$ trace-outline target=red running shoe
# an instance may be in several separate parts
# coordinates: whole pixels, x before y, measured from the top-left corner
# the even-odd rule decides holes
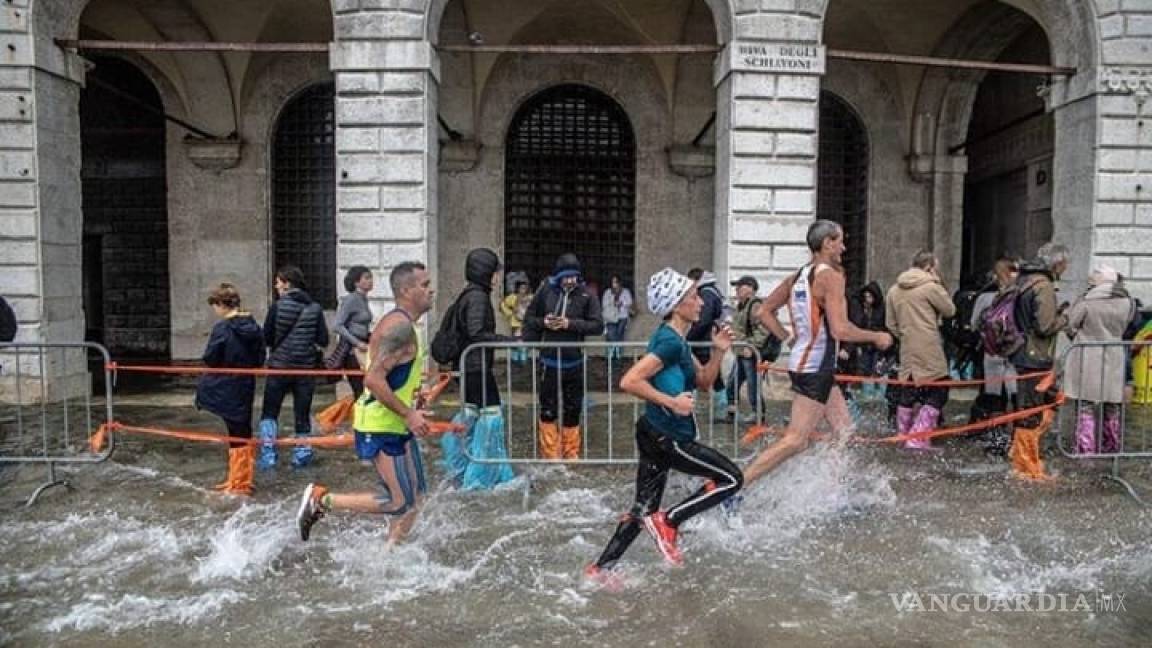
[[[677,546],[677,529],[669,524],[665,512],[658,511],[643,518],[644,527],[655,541],[659,550],[667,562],[676,566],[680,566],[684,563],[681,552]]]
[[[599,567],[594,563],[587,565],[584,569],[583,574],[585,581],[610,592],[618,592],[622,590],[624,586],[623,580],[617,572],[610,568]]]

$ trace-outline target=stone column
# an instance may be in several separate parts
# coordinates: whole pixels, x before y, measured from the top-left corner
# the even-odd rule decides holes
[[[824,70],[824,48],[813,44],[785,44],[734,40],[720,53],[716,68],[717,100],[717,170],[714,265],[719,278],[726,282],[745,273],[759,277],[764,291],[809,260],[804,234],[816,214],[817,133],[819,109],[820,77]]]
[[[0,8],[0,293],[11,303],[20,324],[17,342],[40,343],[82,342],[85,332],[81,290],[81,253],[80,154],[78,105],[84,70],[81,59],[52,46],[37,57],[26,1],[12,1]],[[43,376],[49,401],[88,392],[87,364],[83,352],[63,354],[56,350],[42,368],[38,356],[22,356],[21,371],[26,378],[20,392],[25,403],[40,399],[40,377]],[[13,402],[17,394],[11,355],[0,359],[0,402]]]
[[[362,264],[372,269],[378,280],[371,302],[377,316],[393,307],[387,279],[390,269],[402,260],[424,261],[436,278],[436,245],[438,136],[437,107],[439,65],[435,50],[424,37],[423,0],[338,0],[334,3],[336,40],[331,49],[331,67],[336,76],[337,234],[337,259],[340,278],[350,265]]]

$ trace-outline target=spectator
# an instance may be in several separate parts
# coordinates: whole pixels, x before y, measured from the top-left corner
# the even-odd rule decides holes
[[[686,276],[696,282],[697,290],[703,302],[700,318],[693,323],[685,337],[687,342],[695,345],[691,347],[692,353],[702,365],[706,365],[710,358],[712,350],[711,340],[715,327],[725,319],[727,308],[724,296],[717,286],[715,274],[693,267]],[[713,387],[713,408],[716,413],[726,412],[728,407],[727,391],[724,385],[724,378],[721,371]]]
[[[970,413],[970,422],[985,420],[1015,409],[1017,396],[1016,369],[1004,358],[982,352],[983,377],[986,381],[980,394],[974,401]],[[981,316],[992,304],[997,295],[1015,284],[1018,274],[1017,263],[1012,259],[1003,256],[994,265],[991,278],[974,302],[969,328],[978,332],[981,326]],[[1007,454],[1010,433],[1005,427],[994,427],[981,436],[986,454],[1003,457]]]
[[[458,358],[454,367],[464,373],[464,411],[455,421],[467,427],[462,439],[468,447],[467,455],[459,445],[460,438],[455,435],[445,435],[441,440],[446,469],[450,477],[459,479],[464,490],[487,490],[514,478],[510,464],[469,461],[468,456],[480,459],[507,459],[504,418],[498,384],[494,375],[495,351],[490,348],[467,354],[462,366]],[[495,316],[490,293],[500,285],[500,260],[494,251],[486,248],[470,250],[465,261],[466,286],[458,299],[457,313],[463,334],[462,349],[478,343],[510,341],[508,337],[497,334]]]
[[[523,322],[532,297],[529,284],[526,278],[518,278],[514,284],[512,292],[501,301],[500,307],[501,313],[504,317],[511,333],[512,338],[519,341],[523,339]],[[518,347],[511,350],[512,361],[516,364],[522,364],[526,362],[528,353],[526,348]]]
[[[745,417],[745,422],[754,422],[759,405],[759,391],[758,371],[755,352],[764,348],[771,334],[760,321],[760,301],[756,296],[760,287],[758,281],[752,276],[743,276],[731,283],[736,289],[737,304],[731,328],[735,344],[733,348],[736,355],[734,375],[728,384],[726,423],[734,421],[738,410],[739,394],[742,385],[747,384],[748,400],[751,410]]]
[[[1081,454],[1112,453],[1122,450],[1120,409],[1124,400],[1126,350],[1119,345],[1074,347],[1068,356],[1065,371],[1065,392],[1068,398],[1075,399],[1077,407],[1076,452]],[[1089,290],[1068,310],[1066,332],[1073,342],[1095,343],[1100,342],[1120,342],[1126,329],[1137,313],[1136,305],[1121,282],[1118,272],[1110,266],[1102,265],[1092,271],[1088,282]],[[1097,444],[1097,422],[1101,420],[1100,444]]]
[[[602,298],[602,313],[605,324],[605,335],[608,342],[622,342],[625,338],[633,305],[633,296],[630,290],[624,286],[622,280],[619,275],[612,275],[610,282],[609,290],[605,291]],[[613,345],[609,349],[608,358],[609,362],[620,360],[620,346]]]
[[[895,286],[888,292],[886,315],[887,327],[900,343],[900,379],[918,384],[899,388],[897,427],[899,434],[923,432],[936,428],[942,410],[948,399],[948,388],[931,384],[949,379],[948,365],[939,329],[940,319],[954,316],[955,307],[939,276],[937,259],[931,251],[920,251],[914,257],[911,268],[900,275]],[[905,448],[916,450],[932,450],[931,442],[927,438],[905,441]]]
[[[333,328],[338,337],[337,345],[324,364],[327,369],[366,369],[365,355],[367,351],[373,316],[368,300],[368,296],[374,288],[374,277],[366,266],[358,265],[350,268],[344,277],[343,284],[348,294],[341,299],[334,321]],[[359,398],[363,390],[363,377],[352,375],[345,375],[353,392],[354,398]]]
[[[541,363],[543,367],[539,391],[540,409],[539,435],[541,456],[547,459],[578,459],[581,447],[580,417],[584,399],[583,370],[584,356],[580,348],[565,347],[541,350]],[[602,335],[604,327],[599,301],[588,293],[582,285],[582,268],[575,254],[565,253],[558,258],[548,282],[534,297],[525,318],[525,339],[532,341],[581,342],[588,336]]]
[[[263,329],[264,338],[269,350],[267,366],[273,369],[316,369],[318,353],[330,343],[321,305],[313,301],[307,292],[303,274],[299,268],[286,265],[275,274],[275,289],[279,297],[272,305],[267,313]],[[278,419],[281,406],[287,394],[292,393],[296,437],[311,436],[311,407],[316,381],[312,376],[289,375],[285,376],[269,376],[265,383],[259,435],[264,443],[260,456],[259,463],[261,469],[269,469],[275,466],[277,457],[274,441],[278,435]],[[292,462],[294,466],[302,467],[311,463],[313,456],[312,448],[304,445],[295,446]]]
[[[1039,248],[1036,259],[1021,264],[1015,288],[1018,292],[1015,303],[1015,319],[1024,337],[1024,342],[1009,359],[1018,374],[1052,371],[1057,336],[1068,325],[1064,312],[1066,305],[1058,305],[1055,283],[1068,267],[1069,250],[1063,245],[1050,242]],[[1040,438],[1050,425],[1051,418],[1035,414],[1017,422],[1013,435],[1010,457],[1017,473],[1025,477],[1041,479],[1045,477],[1043,464],[1040,458]],[[1031,409],[1049,403],[1054,396],[1051,390],[1040,392],[1036,389],[1044,377],[1039,377],[1017,380],[1019,409]]]
[[[11,342],[15,339],[18,328],[18,323],[14,311],[6,300],[0,295],[0,342]]]
[[[257,368],[263,366],[265,359],[265,349],[261,329],[250,313],[240,310],[241,299],[234,285],[222,282],[209,296],[207,301],[219,319],[213,328],[202,358],[205,365],[214,368]],[[256,381],[254,376],[214,374],[204,374],[199,378],[195,400],[196,407],[214,414],[223,420],[229,437],[251,439],[253,405]],[[255,447],[241,442],[234,442],[229,445],[228,477],[214,488],[229,493],[247,495],[252,494]]]
[[[872,281],[851,297],[848,306],[849,320],[860,329],[871,331],[885,331],[886,310],[883,292],[878,282]],[[842,344],[839,356],[842,373],[868,377],[880,376],[878,366],[881,354],[874,346],[867,344],[850,344]],[[879,398],[884,390],[876,383],[863,383],[859,390],[863,399]]]

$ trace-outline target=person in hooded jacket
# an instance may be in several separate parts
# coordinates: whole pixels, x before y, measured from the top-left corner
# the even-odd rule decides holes
[[[447,434],[441,438],[445,469],[449,478],[459,480],[464,490],[482,490],[489,489],[515,478],[509,464],[469,461],[468,456],[487,459],[506,459],[508,455],[505,442],[504,418],[498,384],[494,375],[495,351],[489,348],[479,352],[467,353],[462,367],[458,357],[454,368],[464,373],[462,400],[465,404],[464,410],[453,421],[465,427],[465,433]],[[464,348],[476,343],[512,341],[516,339],[497,334],[495,314],[490,295],[500,283],[501,264],[496,252],[486,248],[470,250],[465,261],[465,276],[468,282],[458,299],[457,315]],[[469,452],[465,455],[462,444],[467,444]]]
[[[1069,352],[1064,373],[1065,394],[1077,402],[1076,452],[1081,454],[1114,453],[1123,449],[1121,407],[1124,400],[1126,350],[1118,344],[1111,346],[1076,346]],[[1128,293],[1117,270],[1106,264],[1094,268],[1089,278],[1087,292],[1069,308],[1065,332],[1073,342],[1095,343],[1106,342],[1119,343],[1138,311],[1135,302]]]
[[[849,319],[858,328],[871,331],[886,331],[886,310],[883,292],[878,282],[872,281],[852,296],[848,303]],[[881,353],[873,346],[866,344],[843,344],[839,352],[840,368],[843,373],[868,377],[879,376],[878,365]],[[863,383],[859,390],[863,398],[879,398],[883,390],[878,383]]]
[[[206,299],[220,319],[214,326],[202,357],[205,366],[216,368],[260,368],[266,359],[262,330],[250,313],[240,310],[241,299],[234,285],[222,282]],[[254,376],[213,374],[209,373],[201,376],[198,382],[195,401],[196,407],[220,417],[224,422],[229,436],[250,439],[252,435],[252,416],[256,382]],[[252,491],[255,454],[254,445],[234,441],[229,447],[228,476],[215,489],[234,494],[251,495]]]
[[[267,365],[271,369],[314,369],[318,366],[317,355],[329,342],[328,330],[324,319],[322,306],[308,295],[302,271],[295,266],[286,266],[275,274],[275,288],[279,298],[269,308],[263,328],[265,342],[269,349]],[[260,426],[260,436],[263,442],[258,465],[262,469],[269,469],[275,466],[277,457],[274,441],[278,435],[278,420],[280,409],[287,394],[292,392],[296,437],[311,436],[311,408],[316,379],[310,376],[286,375],[268,377],[265,384]],[[312,462],[313,449],[305,444],[294,447],[292,464],[300,468]]]
[[[731,320],[734,311],[727,304],[722,292],[717,286],[717,280],[714,274],[697,267],[689,270],[687,276],[697,283],[697,290],[703,303],[699,320],[692,324],[685,337],[686,341],[691,344],[691,352],[702,365],[706,365],[711,357],[711,337],[716,325],[729,324],[725,320]],[[729,401],[722,371],[713,385],[712,396],[713,411],[722,416],[727,412]]]
[[[920,251],[914,257],[911,268],[900,275],[888,294],[886,306],[886,326],[900,343],[900,380],[916,382],[916,386],[906,386],[899,389],[897,417],[897,429],[899,434],[922,432],[935,429],[939,421],[942,410],[948,399],[948,387],[935,386],[931,383],[949,380],[949,369],[939,329],[940,320],[954,316],[955,306],[938,273],[938,260],[931,251]],[[931,442],[927,438],[905,441],[905,448],[916,450],[932,450]]]
[[[525,340],[530,341],[582,342],[587,336],[597,336],[603,333],[604,327],[599,300],[588,293],[582,285],[582,267],[575,254],[566,253],[558,257],[551,276],[544,287],[535,295],[525,317]],[[539,392],[540,410],[539,436],[541,457],[548,459],[574,459],[579,457],[581,445],[580,417],[584,399],[583,370],[584,357],[580,348],[541,349],[542,373]]]

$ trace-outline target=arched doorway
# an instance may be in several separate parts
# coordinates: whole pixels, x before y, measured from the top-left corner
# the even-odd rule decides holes
[[[337,300],[335,197],[335,104],[333,83],[312,85],[288,101],[277,121],[272,146],[272,228],[273,258],[275,266],[295,265],[303,271],[309,294],[327,309],[335,308]]]
[[[817,217],[839,223],[844,228],[847,250],[843,259],[849,287],[858,288],[867,283],[869,146],[867,133],[862,122],[848,104],[832,93],[823,90],[820,100],[820,126],[818,169]]]
[[[505,167],[505,252],[507,269],[525,271],[534,283],[549,275],[557,255],[573,251],[581,258],[586,276],[603,283],[616,273],[630,283],[634,274],[636,145],[631,124],[622,107],[606,94],[584,85],[558,85],[536,94],[523,105],[512,120],[507,136]]]
[[[152,82],[131,63],[117,58],[96,57],[80,99],[82,165],[83,259],[82,297],[86,323],[86,339],[104,344],[114,357],[168,358],[170,351],[170,300],[165,135],[162,101]]]
[[[990,73],[982,81],[976,94],[964,147],[968,158],[968,173],[965,180],[962,278],[988,271],[998,257],[1029,258],[1053,235],[1052,203],[1053,187],[1054,120],[1036,91],[1044,80],[1037,76]],[[1000,60],[1044,64],[1050,61],[1048,40],[1040,26],[1033,23],[1000,55]]]

